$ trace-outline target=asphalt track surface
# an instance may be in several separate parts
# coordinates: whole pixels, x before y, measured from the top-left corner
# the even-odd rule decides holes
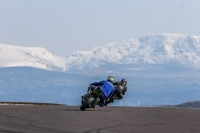
[[[84,111],[80,111],[79,107],[75,106],[53,105],[46,106],[36,105],[0,105],[0,132],[3,133],[119,133],[160,133],[200,133],[200,109],[178,108],[144,107],[97,107],[94,109],[89,109]]]

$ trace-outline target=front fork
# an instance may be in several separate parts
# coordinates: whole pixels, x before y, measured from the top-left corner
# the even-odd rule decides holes
[[[85,95],[81,96],[83,98],[90,96],[92,92],[93,91],[89,90],[88,91]]]

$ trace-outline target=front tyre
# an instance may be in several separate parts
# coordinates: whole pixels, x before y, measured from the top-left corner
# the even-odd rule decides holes
[[[91,97],[88,97],[82,100],[82,105],[80,107],[81,110],[85,110],[87,108],[91,108],[91,106],[95,98],[93,96],[89,96]]]
[[[86,108],[89,108],[89,105],[87,101],[82,102],[82,105],[80,106],[80,110],[84,111]]]
[[[82,104],[80,107],[80,110],[84,111],[86,108],[86,106],[85,108]]]

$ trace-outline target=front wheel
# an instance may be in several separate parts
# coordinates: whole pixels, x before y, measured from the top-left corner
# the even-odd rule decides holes
[[[80,106],[80,110],[84,110],[89,107],[89,103],[86,101],[82,102],[82,105]]]
[[[86,108],[86,106],[85,108],[82,104],[80,107],[80,110],[84,111]]]
[[[86,110],[84,109],[89,108],[90,102],[91,104],[94,98],[89,98],[85,99],[83,102],[82,100],[82,105],[80,107],[81,110]]]
[[[87,108],[91,108],[93,105],[93,101],[94,103],[95,97],[93,96],[89,96],[91,97],[88,97],[82,100],[82,105],[80,107],[81,110],[85,110]]]

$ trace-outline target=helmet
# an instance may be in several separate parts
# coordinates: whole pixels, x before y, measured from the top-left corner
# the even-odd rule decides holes
[[[115,82],[113,77],[112,76],[108,76],[107,81],[110,81],[108,82],[114,83]]]

